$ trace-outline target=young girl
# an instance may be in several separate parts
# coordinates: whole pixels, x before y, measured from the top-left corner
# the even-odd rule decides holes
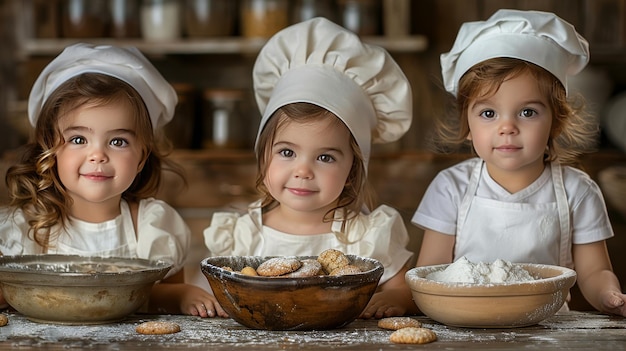
[[[567,102],[567,77],[581,71],[588,62],[588,44],[571,25],[551,13],[528,11],[500,10],[486,21],[463,24],[451,51],[441,56],[444,83],[447,91],[456,96],[460,117],[456,126],[447,125],[442,128],[443,139],[457,145],[469,140],[477,157],[440,172],[429,187],[412,221],[426,230],[417,262],[418,266],[448,263],[464,256],[471,261],[491,262],[499,258],[512,261],[559,265],[575,268],[581,292],[594,307],[603,312],[626,315],[626,298],[612,269],[605,242],[613,233],[599,187],[584,173],[565,164],[575,161],[576,156],[594,142],[596,130],[577,107]]]
[[[142,54],[134,48],[125,49],[108,46],[77,44],[67,48],[45,68],[33,86],[29,99],[29,120],[35,128],[34,141],[28,144],[22,159],[8,170],[6,177],[11,204],[0,213],[0,253],[4,255],[37,254],[75,254],[89,256],[112,256],[167,260],[174,266],[162,282],[154,286],[149,303],[149,311],[207,316],[226,315],[212,295],[198,287],[183,283],[183,267],[190,238],[189,228],[172,207],[153,197],[158,189],[162,170],[171,168],[158,147],[158,132],[164,124],[171,120],[177,100],[174,90]]]
[[[371,205],[367,184],[367,166],[372,142],[388,142],[396,140],[407,131],[411,118],[411,90],[405,75],[385,50],[361,43],[356,35],[323,18],[316,18],[286,28],[270,39],[257,58],[253,71],[255,94],[262,116],[255,148],[258,162],[257,187],[263,198],[249,206],[248,214],[214,213],[211,224],[205,231],[205,241],[211,255],[252,255],[265,256],[318,255],[326,249],[333,248],[348,254],[371,257],[380,261],[385,269],[378,291],[362,314],[364,318],[400,315],[416,310],[404,277],[412,253],[406,249],[408,235],[401,217],[397,211],[387,206],[381,206],[369,212]]]

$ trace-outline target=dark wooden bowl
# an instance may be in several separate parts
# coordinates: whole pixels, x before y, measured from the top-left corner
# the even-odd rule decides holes
[[[351,262],[364,272],[358,274],[338,276],[317,276],[302,278],[294,278],[247,276],[237,272],[246,266],[255,268],[270,257],[248,256],[226,256],[205,258],[201,263],[201,269],[208,281],[218,302],[233,319],[248,328],[270,330],[325,330],[338,328],[347,325],[358,317],[374,293],[385,268],[376,260],[352,255],[347,255]],[[316,258],[316,256],[297,256],[298,259]],[[231,267],[235,272],[227,270],[222,267]]]

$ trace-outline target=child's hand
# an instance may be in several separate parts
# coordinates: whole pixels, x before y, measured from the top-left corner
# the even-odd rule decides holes
[[[378,292],[374,294],[368,304],[359,317],[365,319],[374,318],[378,319],[387,317],[400,316],[416,312],[416,306],[410,297],[407,301],[406,291],[402,289],[390,289]]]
[[[181,302],[181,311],[185,314],[206,318],[207,317],[229,317],[228,315],[219,304],[214,296],[208,292],[196,286],[190,285],[188,291],[185,293]]]
[[[622,316],[626,316],[626,295],[619,292],[613,291],[608,291],[603,294],[602,299],[602,304],[606,312]]]

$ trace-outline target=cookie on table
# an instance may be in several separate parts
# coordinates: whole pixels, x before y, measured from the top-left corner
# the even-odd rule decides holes
[[[140,324],[135,328],[137,332],[141,334],[154,335],[170,334],[180,332],[181,330],[180,326],[177,323],[169,321],[149,321]]]
[[[0,327],[6,326],[7,325],[9,321],[7,316],[5,314],[1,314],[0,312]]]
[[[409,327],[414,327],[419,328],[422,326],[420,322],[414,318],[408,317],[387,317],[379,320],[378,323],[378,327],[381,328],[391,330],[396,330]]]
[[[390,336],[390,341],[394,343],[403,344],[424,344],[436,341],[437,337],[435,333],[431,330],[427,328],[419,327],[406,327],[397,330],[393,332]]]
[[[262,263],[258,266],[256,270],[258,275],[263,276],[269,277],[274,276],[280,276],[289,273],[293,272],[300,268],[302,264],[300,260],[290,257],[275,257],[267,260]]]

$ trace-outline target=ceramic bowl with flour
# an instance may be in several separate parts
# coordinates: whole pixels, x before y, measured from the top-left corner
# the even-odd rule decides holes
[[[421,312],[436,321],[451,326],[481,328],[508,328],[528,326],[536,324],[555,314],[563,305],[576,279],[576,272],[564,267],[548,265],[523,263],[512,263],[500,260],[487,264],[474,264],[462,258],[451,264],[418,267],[409,270],[406,275],[406,281],[412,291],[414,301]]]

